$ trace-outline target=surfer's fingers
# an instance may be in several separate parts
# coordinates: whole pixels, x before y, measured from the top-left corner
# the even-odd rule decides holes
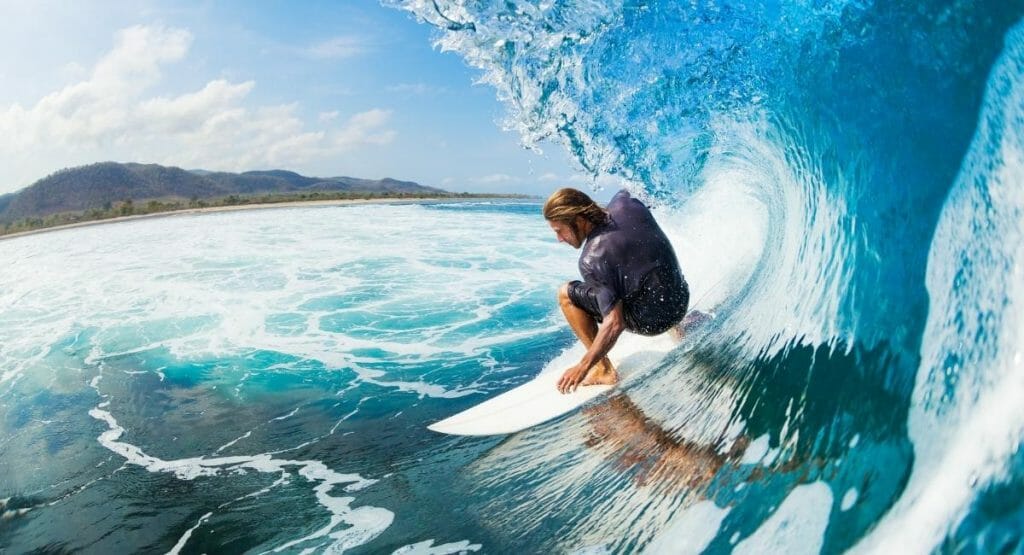
[[[563,374],[558,383],[558,389],[560,393],[566,393],[570,392],[575,388],[575,384],[578,382],[576,372],[571,368]]]
[[[571,378],[567,388],[569,393],[574,392],[580,383],[581,379],[578,375],[574,374]]]

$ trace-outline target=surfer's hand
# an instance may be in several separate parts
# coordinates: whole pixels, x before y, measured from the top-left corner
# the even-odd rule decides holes
[[[578,385],[582,382],[586,375],[588,369],[581,364],[577,364],[564,372],[557,385],[559,392],[563,393],[569,393],[575,390]]]

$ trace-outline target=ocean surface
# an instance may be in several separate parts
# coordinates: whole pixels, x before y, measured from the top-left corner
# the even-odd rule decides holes
[[[594,181],[616,179],[650,203],[677,250],[696,307],[716,314],[678,349],[607,399],[547,424],[503,438],[458,438],[429,433],[426,425],[515,386],[578,349],[554,302],[557,285],[576,276],[576,252],[555,242],[535,203],[507,201],[276,209],[162,218],[52,232],[0,242],[0,550],[56,552],[651,553],[1024,553],[1024,57],[1024,2],[708,1],[469,2],[448,0],[388,0],[436,30],[438,47],[461,55],[509,108],[504,124],[531,148],[564,148]]]

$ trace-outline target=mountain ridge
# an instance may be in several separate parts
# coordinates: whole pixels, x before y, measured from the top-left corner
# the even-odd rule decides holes
[[[130,200],[135,203],[151,201],[187,201],[207,200],[230,196],[317,193],[346,193],[376,195],[399,194],[430,195],[451,195],[450,191],[386,177],[375,180],[342,176],[325,178],[304,176],[292,171],[280,169],[248,171],[237,173],[200,170],[185,170],[178,167],[136,163],[101,162],[61,170],[39,180],[22,190],[0,196],[0,224],[70,212],[82,212],[94,209],[109,209],[111,205]]]

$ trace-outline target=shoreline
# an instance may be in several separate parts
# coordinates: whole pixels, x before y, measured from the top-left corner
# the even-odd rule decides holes
[[[354,199],[303,200],[268,203],[194,208],[117,217],[62,225],[13,233],[0,236],[0,241],[42,233],[98,225],[118,223],[135,220],[186,215],[194,215],[221,212],[283,208],[377,204],[412,204],[428,201],[468,202],[499,199],[524,200],[506,196],[494,195],[496,196],[480,196],[468,198],[439,196],[435,197]]]

